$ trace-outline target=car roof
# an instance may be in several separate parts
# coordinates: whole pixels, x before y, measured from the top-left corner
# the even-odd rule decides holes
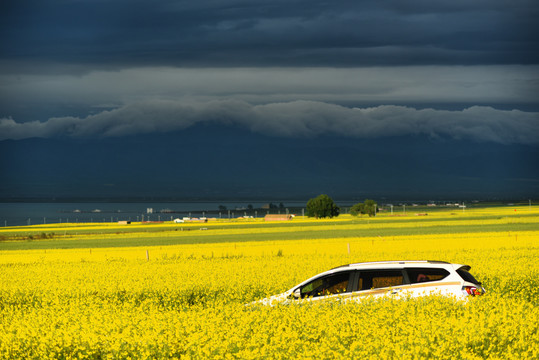
[[[344,265],[334,268],[328,271],[340,269],[375,269],[392,268],[415,267],[419,266],[434,267],[440,267],[441,265],[444,267],[448,266],[454,268],[459,268],[463,266],[459,264],[453,264],[448,262],[435,260],[398,260],[396,261],[381,261],[371,262],[355,263]]]

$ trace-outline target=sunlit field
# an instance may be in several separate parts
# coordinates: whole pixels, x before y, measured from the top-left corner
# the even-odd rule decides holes
[[[207,223],[117,224],[56,224],[0,229],[0,358],[53,359],[195,358],[282,359],[384,358],[505,359],[539,358],[539,209],[532,207],[440,211],[429,215],[380,214],[376,218],[342,216],[327,221],[297,217],[291,221],[266,223],[259,219],[214,220]],[[366,300],[358,304],[327,303],[269,307],[244,305],[255,300],[284,291],[319,272],[347,263],[383,260],[423,260],[427,259],[469,264],[473,275],[483,283],[488,293],[464,303],[448,298]]]

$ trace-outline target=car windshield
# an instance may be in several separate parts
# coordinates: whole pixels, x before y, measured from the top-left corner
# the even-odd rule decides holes
[[[327,276],[315,279],[302,287],[301,290],[301,297],[314,297],[323,296],[342,293],[347,292],[348,285],[350,276],[350,272],[349,271],[345,272],[341,272]]]
[[[481,285],[481,283],[474,278],[472,274],[467,271],[466,269],[462,268],[461,268],[457,270],[457,272],[464,281],[472,283],[477,285]]]

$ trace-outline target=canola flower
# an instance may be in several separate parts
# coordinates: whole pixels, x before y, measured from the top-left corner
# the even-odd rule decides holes
[[[478,233],[445,234],[410,236],[338,238],[117,248],[0,251],[0,359],[152,359],[156,358],[197,359],[215,358],[232,359],[328,359],[361,358],[416,359],[420,358],[461,359],[533,359],[539,357],[539,231],[499,232],[486,231]],[[487,289],[486,295],[474,298],[465,304],[441,297],[401,300],[367,300],[358,304],[307,304],[292,306],[244,306],[249,302],[280,292],[321,271],[346,263],[391,259],[434,259],[471,265],[473,273]]]

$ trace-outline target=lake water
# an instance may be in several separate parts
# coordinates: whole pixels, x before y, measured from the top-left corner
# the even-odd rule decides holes
[[[237,217],[246,215],[262,217],[269,211],[261,208],[270,202],[228,202],[208,201],[206,202],[180,202],[174,203],[168,202],[118,203],[114,202],[78,203],[32,203],[28,202],[14,203],[0,203],[0,226],[14,226],[74,222],[101,222],[134,221],[169,221],[175,218],[208,216],[220,218]],[[307,201],[283,201],[284,208],[270,209],[270,213],[301,213],[301,209],[305,207]],[[227,210],[222,210],[219,206],[225,206]],[[340,206],[347,206],[347,204],[336,203]],[[253,206],[253,210],[248,210],[249,205]],[[281,202],[272,202],[278,206]]]

